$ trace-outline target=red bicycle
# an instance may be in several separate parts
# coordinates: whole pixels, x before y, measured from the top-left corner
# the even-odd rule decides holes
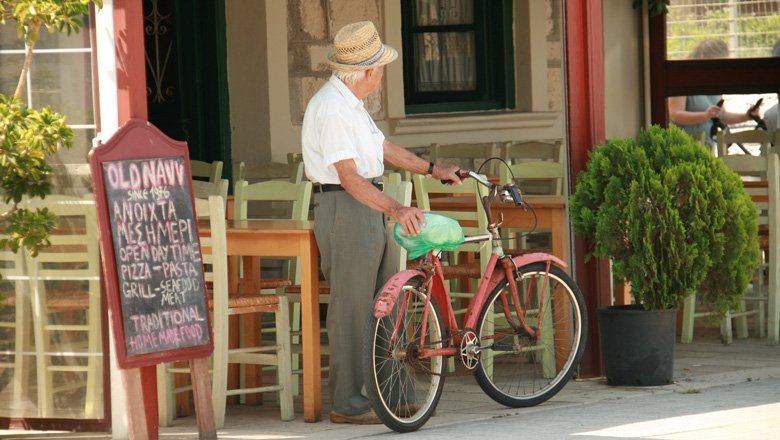
[[[562,389],[578,365],[583,352],[587,329],[587,317],[584,299],[577,285],[565,271],[565,261],[546,253],[535,253],[513,256],[504,253],[499,232],[500,222],[493,222],[490,208],[496,197],[523,205],[522,196],[515,184],[499,185],[490,182],[473,172],[467,174],[489,189],[482,201],[488,220],[487,234],[465,237],[465,242],[482,242],[492,239],[492,253],[486,270],[459,327],[441,270],[440,251],[432,250],[420,259],[417,269],[402,271],[393,276],[377,294],[364,334],[364,370],[367,395],[375,412],[386,426],[398,432],[412,432],[425,424],[436,408],[444,386],[446,358],[457,355],[466,369],[473,370],[477,382],[484,392],[497,402],[510,407],[534,406],[549,399]]]

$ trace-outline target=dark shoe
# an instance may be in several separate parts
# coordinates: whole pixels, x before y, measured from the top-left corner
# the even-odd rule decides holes
[[[364,413],[353,415],[342,414],[331,410],[330,417],[330,421],[333,423],[345,423],[361,425],[380,424],[382,423],[373,410],[370,410]]]

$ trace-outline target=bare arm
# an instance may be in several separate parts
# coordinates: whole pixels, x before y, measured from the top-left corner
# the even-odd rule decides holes
[[[714,105],[710,106],[704,111],[689,111],[685,109],[686,100],[685,96],[668,97],[668,106],[669,116],[672,122],[681,125],[692,125],[705,122],[720,115],[720,107]]]
[[[408,235],[417,235],[420,231],[420,225],[425,225],[425,219],[421,210],[413,207],[405,207],[379,190],[358,174],[355,162],[351,158],[334,163],[334,165],[338,173],[342,187],[359,202],[375,210],[392,216],[400,223]]]
[[[721,114],[721,119],[727,124],[735,124],[751,120],[751,116],[747,113],[737,113],[724,111],[722,115]],[[759,116],[758,108],[754,110],[755,116]]]
[[[704,111],[697,112],[685,110],[686,96],[668,97],[668,102],[669,116],[672,122],[682,125],[691,125],[705,122],[710,119],[718,117],[726,124],[734,124],[744,122],[751,119],[749,114],[745,113],[740,113],[728,112],[715,105],[710,106]],[[753,112],[758,116],[758,108]]]
[[[400,168],[419,174],[426,174],[428,171],[429,163],[402,147],[385,138],[383,145],[383,149],[385,161]],[[442,180],[452,180],[455,185],[461,183],[461,178],[455,173],[459,169],[454,166],[445,167],[435,166],[433,170],[432,176]]]

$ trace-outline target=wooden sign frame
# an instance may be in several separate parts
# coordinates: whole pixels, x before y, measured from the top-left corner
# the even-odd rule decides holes
[[[173,140],[145,120],[131,119],[125,124],[106,142],[93,149],[89,155],[89,159],[95,196],[104,279],[105,283],[118,364],[124,369],[156,365],[160,363],[208,357],[213,351],[213,333],[207,306],[208,302],[204,292],[205,316],[208,338],[206,343],[177,348],[157,350],[141,353],[128,353],[124,321],[123,307],[117,267],[116,252],[109,209],[109,202],[104,177],[104,164],[108,162],[129,161],[160,158],[164,159],[183,158],[190,203],[194,217],[194,198],[189,155],[186,143]],[[201,285],[205,286],[202,264],[199,268]],[[197,219],[194,218],[195,237],[199,237],[197,227]],[[198,242],[198,252],[200,253],[199,239],[195,238]]]

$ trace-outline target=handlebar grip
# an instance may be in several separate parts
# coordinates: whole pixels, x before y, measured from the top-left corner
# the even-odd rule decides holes
[[[469,175],[468,171],[464,171],[460,169],[459,168],[456,172],[456,174],[462,179],[468,177],[469,177]],[[454,180],[448,179],[443,179],[442,178],[441,183],[446,184],[452,184]]]
[[[757,128],[765,130],[769,130],[764,120],[757,116],[752,113],[762,105],[763,98],[759,98],[753,106],[748,109],[747,114],[756,124]]]

